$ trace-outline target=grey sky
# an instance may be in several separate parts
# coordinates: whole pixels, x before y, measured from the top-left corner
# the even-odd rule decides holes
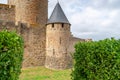
[[[71,32],[72,32],[74,36],[81,38],[92,38],[94,40],[98,40],[106,38],[114,37],[116,38],[120,38],[120,20],[120,15],[119,17],[120,11],[120,0],[59,0],[60,3],[65,13],[69,20],[72,25],[71,26]],[[57,0],[49,0],[49,17],[54,7],[57,2]],[[0,2],[6,3],[5,2],[6,0],[0,0]]]
[[[0,3],[7,3],[7,0],[0,0]]]

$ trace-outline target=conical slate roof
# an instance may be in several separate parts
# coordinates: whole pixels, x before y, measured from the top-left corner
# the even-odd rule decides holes
[[[70,24],[62,9],[59,3],[60,2],[58,2],[55,7],[52,13],[52,14],[48,20],[48,24],[53,23],[66,23]]]

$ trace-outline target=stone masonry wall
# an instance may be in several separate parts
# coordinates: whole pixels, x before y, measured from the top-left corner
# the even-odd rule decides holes
[[[0,20],[11,21],[15,21],[15,6],[11,5],[12,6],[5,4],[0,4]]]
[[[24,56],[23,67],[27,67],[38,66],[43,66],[45,62],[45,39],[46,41],[45,36],[46,36],[45,31],[46,33],[45,26],[43,29],[42,25],[40,28],[40,26],[34,27],[32,24],[31,27],[22,29],[21,31],[21,35],[22,35],[25,41],[25,49]],[[25,26],[23,25],[22,25],[23,27]]]
[[[46,35],[46,28],[45,26],[47,22],[48,18],[48,11],[47,13],[48,7],[48,0],[8,0],[8,4],[0,4],[0,29],[1,31],[4,27],[5,28],[9,30],[16,30],[18,34],[20,34],[24,39],[25,44],[24,47],[24,56],[23,67],[39,66],[41,65],[43,66],[45,62],[45,51]]]
[[[25,44],[24,45],[24,54],[23,67],[39,66],[43,66],[45,62],[45,31],[46,33],[45,28],[44,26],[44,29],[42,25],[41,28],[38,24],[38,27],[34,27],[33,25],[28,26],[28,24],[20,23],[17,25],[14,24],[16,23],[11,21],[7,22],[2,20],[0,20],[0,30],[7,29],[11,31],[13,31],[13,30],[17,31],[17,33],[21,35],[24,39]]]
[[[70,24],[62,24],[58,23],[52,24],[48,24],[46,27],[48,12],[47,13],[48,7],[48,0],[8,0],[8,4],[10,5],[4,4],[0,4],[0,30],[6,29],[12,31],[14,30],[23,37],[25,43],[24,44],[24,54],[23,67],[42,66],[46,65],[45,66],[45,67],[53,69],[62,69],[71,68],[72,66],[72,60],[71,53],[75,52],[74,51],[74,46],[77,42],[82,41],[89,41],[92,39],[86,39],[88,40],[76,38],[72,36],[71,35],[70,28]]]
[[[71,35],[70,39],[69,48],[69,53],[73,54],[75,50],[74,45],[75,47],[75,43],[76,44],[79,42],[84,42],[85,40],[86,39],[82,39],[74,37]]]
[[[12,31],[16,31],[18,29],[17,26],[16,26],[14,21],[8,21],[0,20],[0,30],[6,29]]]
[[[70,25],[68,24],[49,24],[47,25],[46,34],[46,58],[45,65],[47,68],[56,69],[63,69],[70,68],[72,64],[72,60],[71,56],[68,52],[69,41],[70,33]]]
[[[15,8],[16,10],[16,14],[15,12],[16,16],[15,18],[16,22],[17,22],[21,21],[22,23],[35,24],[41,24],[39,25],[46,24],[47,23],[48,15],[48,0],[16,0],[12,1],[14,0],[9,0],[9,4],[13,4],[17,7]]]

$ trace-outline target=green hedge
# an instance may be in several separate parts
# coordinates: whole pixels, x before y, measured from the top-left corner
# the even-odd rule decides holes
[[[10,32],[6,30],[2,31],[0,33],[0,80],[18,80],[21,70],[21,68],[23,57],[23,39],[14,32]]]
[[[82,42],[75,45],[75,51],[74,55],[75,63],[74,68],[72,74],[72,80],[120,80],[120,40],[116,40],[112,38],[113,39],[108,39],[102,40],[95,42]]]

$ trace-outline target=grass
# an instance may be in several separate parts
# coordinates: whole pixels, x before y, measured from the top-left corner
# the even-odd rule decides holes
[[[71,80],[71,75],[70,77],[71,71],[71,69],[63,70],[53,70],[47,69],[43,67],[36,67],[32,68],[24,68],[23,67],[22,72],[20,76],[20,79],[18,80]]]

